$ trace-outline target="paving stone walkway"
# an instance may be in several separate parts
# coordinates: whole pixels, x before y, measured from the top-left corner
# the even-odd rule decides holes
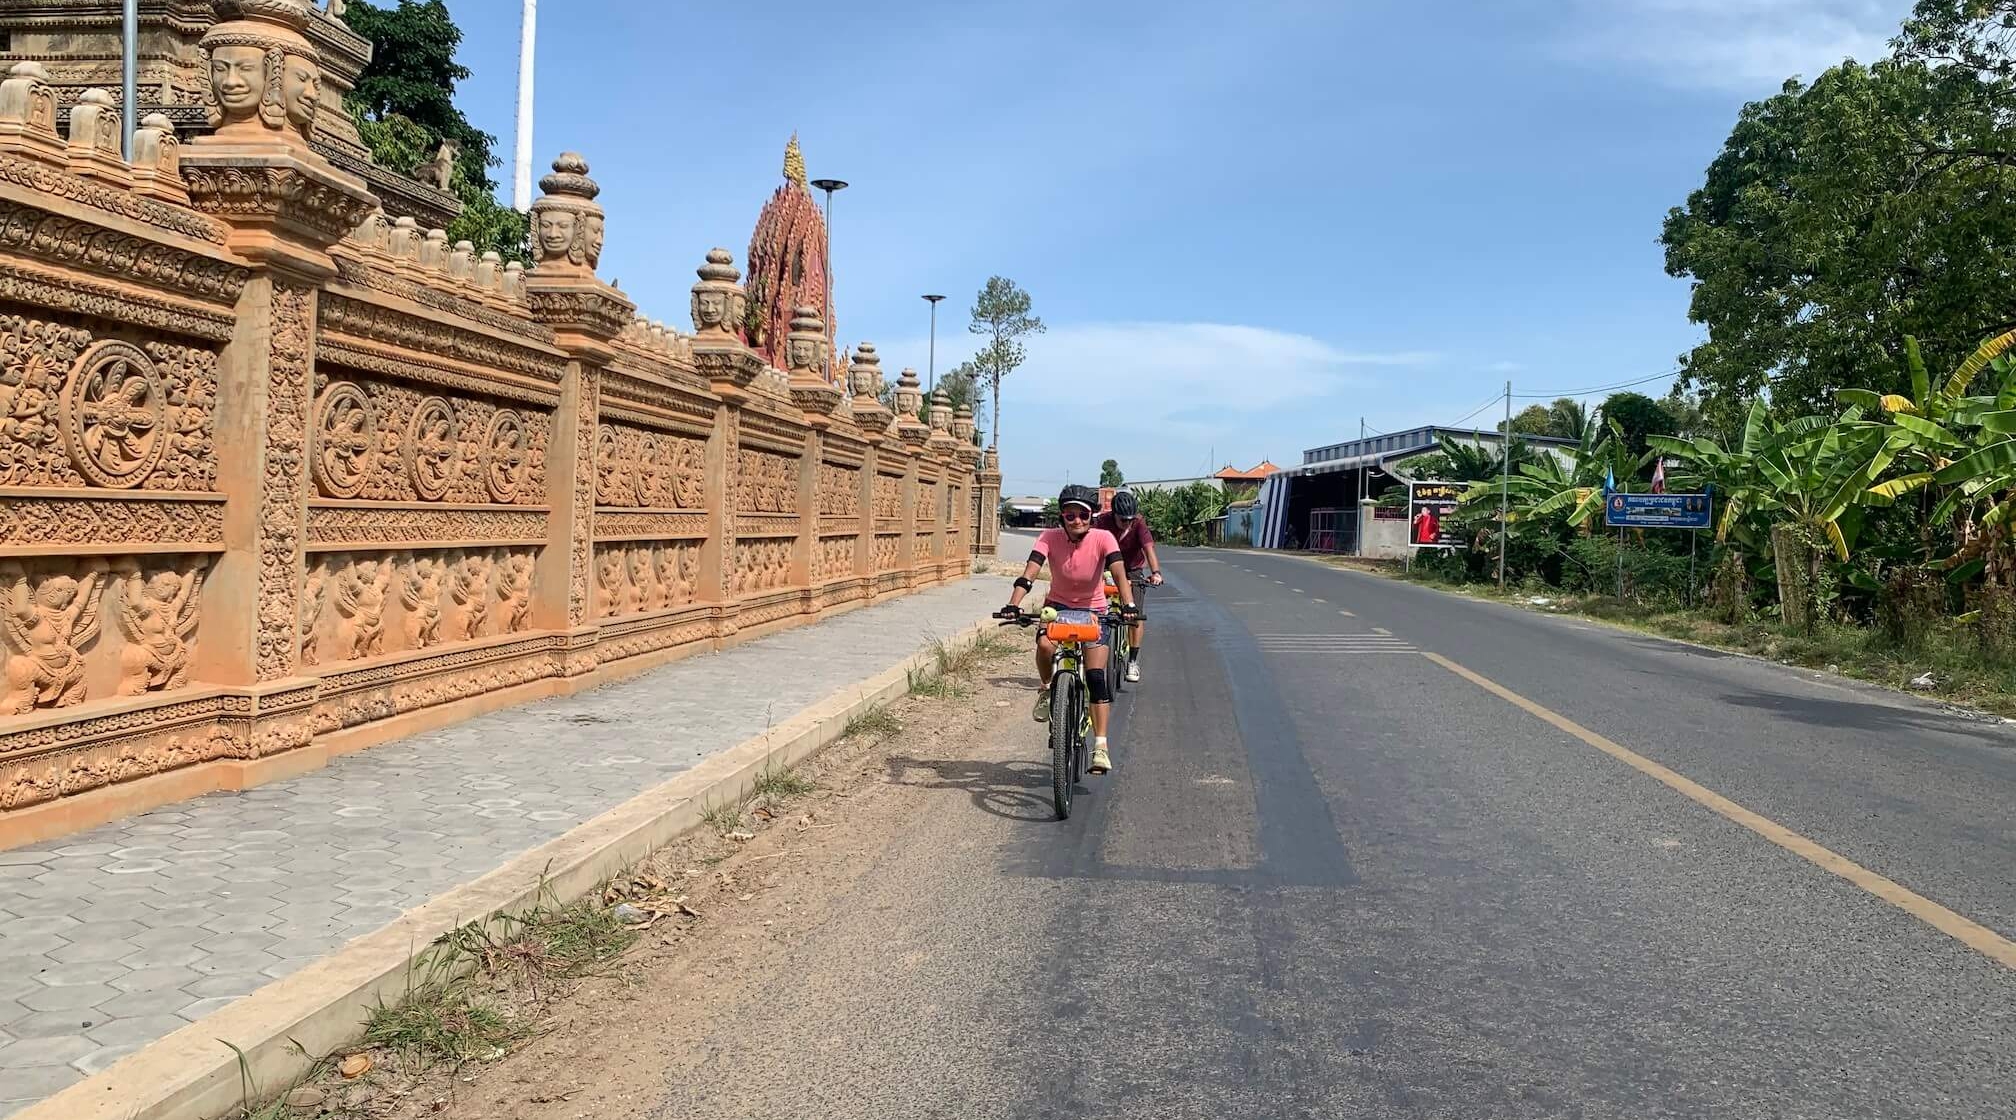
[[[968,627],[1004,600],[1004,580],[975,578],[681,662],[574,697],[535,702],[339,758],[322,771],[246,791],[206,795],[33,848],[0,851],[0,1117],[11,1114],[465,882],[807,707],[842,687],[884,671],[931,640]]]

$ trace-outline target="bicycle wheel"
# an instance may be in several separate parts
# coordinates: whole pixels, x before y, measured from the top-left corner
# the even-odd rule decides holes
[[[1074,778],[1072,771],[1074,743],[1078,735],[1076,704],[1079,681],[1075,674],[1059,670],[1053,683],[1049,725],[1053,772],[1053,800],[1058,820],[1069,819]]]

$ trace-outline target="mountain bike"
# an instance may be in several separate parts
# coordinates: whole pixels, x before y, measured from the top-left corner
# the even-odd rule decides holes
[[[1108,643],[1110,651],[1109,665],[1113,673],[1113,687],[1116,695],[1127,691],[1126,676],[1127,670],[1134,658],[1134,648],[1132,644],[1132,624],[1120,623],[1109,626]],[[1104,584],[1109,603],[1119,601],[1117,588],[1109,576]],[[1146,581],[1129,579],[1135,593],[1135,602],[1139,604],[1141,590],[1149,585]]]
[[[1114,609],[1092,623],[1060,623],[1055,609],[1045,606],[1039,615],[996,613],[1002,625],[1032,626],[1041,623],[1057,648],[1053,670],[1048,727],[1053,783],[1053,803],[1059,820],[1069,819],[1075,784],[1083,777],[1092,727],[1088,688],[1085,679],[1085,649],[1099,640],[1102,627],[1119,628],[1141,615],[1125,615]]]

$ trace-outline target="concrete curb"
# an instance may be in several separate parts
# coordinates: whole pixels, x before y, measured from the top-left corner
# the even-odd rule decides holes
[[[105,1070],[15,1114],[12,1120],[208,1120],[228,1114],[244,1100],[245,1078],[232,1045],[242,1051],[254,1094],[279,1092],[309,1069],[311,1055],[325,1055],[356,1040],[370,1008],[397,1002],[408,984],[410,962],[439,936],[468,921],[529,908],[548,892],[569,901],[698,825],[709,805],[740,799],[763,769],[797,764],[838,739],[852,717],[909,692],[911,673],[930,665],[934,654],[927,649],[864,681],[842,688],[783,723],[722,752],[480,877],[405,913],[378,931],[357,938],[315,963],[148,1045]],[[942,640],[953,649],[969,647],[996,626],[984,619]]]

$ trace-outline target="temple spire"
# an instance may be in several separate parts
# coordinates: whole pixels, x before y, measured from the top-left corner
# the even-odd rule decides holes
[[[783,172],[786,179],[801,188],[807,188],[807,181],[804,160],[795,131],[788,141],[785,151]]]

